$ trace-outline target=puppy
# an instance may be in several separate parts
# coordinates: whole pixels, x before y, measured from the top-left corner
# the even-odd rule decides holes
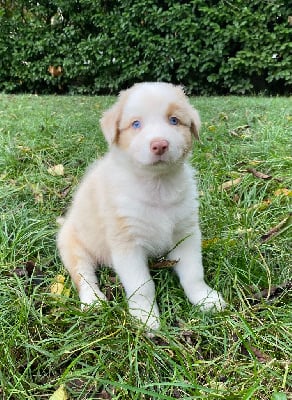
[[[213,308],[222,309],[225,303],[220,294],[205,283],[201,251],[201,236],[198,219],[198,196],[192,168],[187,161],[187,157],[192,148],[193,137],[198,139],[200,120],[197,111],[193,109],[181,88],[167,83],[140,83],[121,93],[116,103],[104,113],[101,119],[101,127],[109,146],[109,152],[91,167],[80,184],[57,238],[58,246],[62,260],[79,292],[81,303],[87,305],[97,301],[106,300],[105,295],[100,291],[95,272],[96,266],[100,264],[110,265],[117,273],[124,287],[128,300],[130,313],[151,329],[159,329],[159,312],[155,297],[154,283],[149,272],[147,261],[148,257],[158,257],[166,254],[169,259],[178,261],[174,269],[178,276],[185,293],[190,302],[206,310]]]

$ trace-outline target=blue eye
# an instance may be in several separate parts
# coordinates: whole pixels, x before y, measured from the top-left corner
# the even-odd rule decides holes
[[[177,117],[173,116],[169,117],[169,123],[172,125],[178,125],[179,121]]]
[[[132,122],[132,126],[134,129],[138,129],[141,128],[141,122],[138,120],[136,120]]]

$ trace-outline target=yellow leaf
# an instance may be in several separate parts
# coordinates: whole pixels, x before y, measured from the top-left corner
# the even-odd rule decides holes
[[[226,113],[222,112],[219,114],[219,116],[220,120],[227,121],[228,119],[228,115]]]
[[[65,389],[64,385],[61,385],[52,395],[49,399],[50,400],[69,400],[69,397]]]
[[[253,232],[253,228],[238,228],[236,231],[237,234],[241,236],[242,235],[246,234],[251,233]]]
[[[65,277],[62,275],[60,274],[56,276],[55,281],[59,283],[64,283],[65,281]]]
[[[260,203],[255,205],[253,208],[257,209],[259,211],[263,211],[269,207],[271,203],[271,201],[272,200],[269,199],[265,200]]]
[[[61,164],[57,164],[59,165],[55,165],[51,167],[47,170],[50,175],[55,176],[63,176],[64,174],[64,166]]]
[[[264,161],[258,160],[252,160],[248,162],[249,165],[254,166],[255,166],[262,163]]]
[[[24,153],[27,153],[31,151],[31,148],[30,148],[26,146],[18,145],[20,146],[17,146],[18,149]]]
[[[227,181],[223,183],[220,187],[222,190],[226,190],[229,189],[234,186],[238,185],[242,180],[242,179],[240,176],[239,178]]]
[[[208,130],[212,132],[216,131],[216,126],[214,125],[210,125],[209,127],[208,125]]]
[[[249,131],[250,126],[248,125],[242,125],[244,126],[239,126],[232,130],[230,132],[231,135],[236,136],[243,138],[244,137],[249,135],[245,134],[250,132]]]
[[[202,246],[203,248],[207,248],[211,246],[219,241],[219,238],[214,237],[216,238],[202,240]]]
[[[63,291],[64,287],[64,284],[56,282],[55,282],[51,284],[50,290],[52,294],[54,294],[61,295]]]
[[[54,282],[51,284],[50,288],[50,292],[53,294],[60,295],[63,293],[64,287],[65,277],[62,275],[57,275],[55,278]]]
[[[277,189],[274,193],[275,196],[283,196],[281,195],[291,197],[292,195],[292,190],[290,190],[286,188],[279,188],[281,189]]]

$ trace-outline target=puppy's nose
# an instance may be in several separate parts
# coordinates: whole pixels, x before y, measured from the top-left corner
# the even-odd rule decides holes
[[[169,142],[166,140],[162,140],[152,140],[150,144],[150,149],[153,154],[158,155],[162,155],[167,151],[169,146]]]

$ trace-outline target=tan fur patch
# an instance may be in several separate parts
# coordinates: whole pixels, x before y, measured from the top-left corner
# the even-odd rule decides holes
[[[177,112],[179,111],[179,107],[178,104],[174,103],[170,103],[167,109],[166,116],[168,117],[172,116],[176,116]]]
[[[186,145],[184,150],[184,154],[188,153],[188,152],[191,148],[192,144],[191,127],[192,122],[190,117],[189,110],[186,110],[186,108],[177,103],[170,103],[167,109],[167,118],[174,116],[178,118],[179,119],[179,123],[178,128],[185,140]]]
[[[63,251],[64,262],[75,285],[79,292],[80,286],[81,276],[77,269],[79,262],[82,261],[82,258],[88,258],[93,259],[89,252],[85,247],[84,243],[81,242],[75,233],[71,229],[71,232],[66,234],[66,241],[65,248],[61,245],[65,251]],[[85,255],[82,257],[82,253]]]
[[[166,114],[167,118],[174,116],[178,118],[179,120],[180,125],[183,125],[190,128],[191,124],[191,119],[188,110],[184,109],[186,108],[180,105],[181,104],[174,103],[170,103],[167,110]]]
[[[191,150],[192,146],[192,137],[191,132],[189,127],[185,126],[180,126],[179,128],[182,135],[183,135],[186,145],[184,149],[184,154],[186,154]]]
[[[111,108],[105,111],[100,121],[101,127],[104,135],[106,139],[109,144],[118,143],[119,139],[120,131],[120,121],[123,110],[124,105],[126,100],[128,96],[128,90],[121,92],[119,96],[118,102],[114,104]]]
[[[113,242],[120,247],[121,246],[126,250],[127,250],[129,246],[129,242],[132,246],[133,240],[133,238],[129,230],[129,224],[126,217],[121,217],[123,216],[116,215],[114,219],[114,224],[115,228],[113,232],[114,232],[114,236],[111,238],[115,241]]]
[[[197,140],[199,140],[199,131],[201,123],[200,122],[200,118],[198,112],[192,108],[192,107],[189,103],[187,107],[187,109],[185,106],[181,105],[178,103],[170,103],[167,110],[167,115],[168,119],[171,116],[175,116],[180,119],[180,124],[189,127],[192,133]],[[185,103],[185,98],[184,101]]]
[[[137,133],[130,127],[122,129],[119,131],[119,135],[118,135],[116,144],[121,148],[125,150],[129,148],[130,144]]]

